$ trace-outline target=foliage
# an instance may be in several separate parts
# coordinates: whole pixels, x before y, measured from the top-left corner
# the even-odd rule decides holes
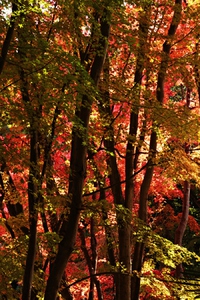
[[[58,292],[62,299],[70,298],[70,291],[75,299],[113,299],[116,293],[116,299],[131,300],[130,290],[142,299],[155,299],[162,294],[163,299],[174,299],[179,296],[183,299],[193,299],[199,294],[191,290],[196,281],[187,277],[194,267],[199,273],[199,231],[200,227],[199,204],[199,118],[200,92],[199,37],[199,17],[200,7],[198,1],[107,1],[78,0],[70,1],[16,1],[2,0],[0,4],[0,42],[1,46],[0,63],[0,215],[0,291],[10,299],[16,297],[28,300],[34,297],[47,300],[54,300]],[[184,271],[180,289],[173,272],[182,263]],[[186,226],[182,226],[183,233],[182,246],[173,243],[184,218]],[[19,281],[21,296],[12,286],[13,279]],[[190,186],[189,205],[186,201],[185,182]],[[121,290],[117,289],[120,279]],[[188,207],[189,217],[185,212]]]

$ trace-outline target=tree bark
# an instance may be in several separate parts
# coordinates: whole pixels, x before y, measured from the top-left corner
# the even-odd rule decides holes
[[[139,44],[137,60],[136,65],[136,69],[134,81],[134,86],[136,89],[134,106],[130,115],[130,123],[129,136],[132,138],[128,140],[126,151],[126,176],[125,199],[125,207],[132,211],[133,203],[134,190],[134,186],[132,174],[136,170],[139,156],[139,149],[140,145],[134,147],[132,139],[136,139],[138,128],[138,122],[139,116],[138,116],[140,105],[140,99],[141,85],[143,73],[145,62],[147,47],[147,38],[148,34],[149,22],[148,15],[149,17],[151,11],[148,3],[143,7],[143,11],[140,13],[139,28]],[[133,270],[137,270],[139,267],[132,263],[132,269],[130,264],[131,260],[131,232],[132,234],[131,226],[127,224],[128,225],[124,233],[124,237],[126,241],[126,247],[122,246],[123,252],[123,257],[127,257],[127,260],[129,260],[129,271],[130,275]],[[136,287],[133,280],[134,274],[133,277],[126,278],[127,282],[125,285],[129,285],[129,294],[126,300],[131,299],[132,293],[137,294]],[[143,245],[135,245],[135,256],[144,253],[140,248],[144,246]],[[140,210],[145,201],[140,199]],[[134,257],[134,262],[139,262],[139,258]],[[122,289],[121,297],[123,297],[124,290]]]
[[[16,18],[15,14],[17,11],[17,5],[14,3],[12,3],[12,14],[10,20],[10,24],[6,34],[5,40],[4,40],[1,52],[0,61],[0,74],[2,73],[6,59],[7,55],[10,45],[13,36],[15,25],[15,18]]]
[[[180,222],[177,229],[175,233],[175,239],[174,243],[179,245],[182,246],[183,237],[185,232],[188,220],[189,215],[190,197],[190,182],[187,180],[185,180],[183,185],[184,189],[183,201],[182,206],[182,214]],[[176,266],[176,277],[178,278],[182,277],[183,269],[182,263]],[[189,108],[191,99],[190,98],[190,88],[187,88],[186,101],[186,107]],[[190,147],[189,143],[185,143],[185,152],[188,156],[190,152]]]
[[[31,294],[32,284],[34,272],[34,265],[36,253],[37,241],[37,226],[38,216],[37,207],[39,200],[40,180],[39,176],[40,172],[39,167],[39,120],[41,113],[37,106],[36,108],[32,106],[28,87],[28,80],[25,72],[23,68],[23,63],[26,58],[26,53],[22,47],[26,42],[23,31],[18,31],[18,42],[20,47],[18,52],[20,61],[19,73],[21,82],[21,90],[22,98],[27,114],[29,118],[30,126],[29,137],[30,135],[30,152],[29,169],[28,192],[29,218],[29,238],[25,269],[23,279],[22,300],[31,300]]]
[[[182,242],[185,231],[187,225],[189,213],[190,192],[190,184],[188,181],[184,181],[184,193],[182,207],[182,214],[180,222],[178,227],[175,233],[175,244],[182,246]],[[179,278],[182,276],[183,269],[182,264],[179,264],[176,268],[176,277]]]
[[[163,45],[162,57],[161,59],[160,68],[158,74],[156,94],[157,99],[158,103],[163,104],[164,98],[164,84],[167,70],[168,66],[169,57],[173,38],[175,34],[181,18],[182,0],[175,0],[174,13],[168,32],[167,38]],[[146,223],[147,217],[147,202],[148,192],[152,178],[153,174],[153,160],[156,155],[156,144],[157,136],[156,131],[152,131],[150,145],[150,152],[147,169],[141,186],[140,195],[139,218]],[[138,272],[140,272],[142,267],[142,263],[144,248],[144,244],[137,242],[135,248],[133,258],[133,270],[137,271],[133,273],[132,282],[132,288],[131,286],[132,293],[131,300],[139,300],[140,280],[140,276]]]
[[[143,221],[145,224],[147,221],[147,205],[148,193],[150,185],[152,180],[153,174],[153,165],[156,154],[157,140],[157,135],[155,131],[153,131],[151,135],[149,154],[149,157],[146,171],[141,187],[140,191],[139,212],[139,219]],[[136,242],[135,249],[134,247],[133,261],[132,265],[133,273],[131,285],[131,300],[138,300],[139,298],[140,282],[140,277],[139,273],[141,272],[143,262],[144,244],[143,242]]]
[[[37,130],[33,129],[31,130],[30,145],[30,167],[29,174],[28,191],[29,213],[29,223],[30,229],[29,237],[28,250],[24,275],[23,279],[22,300],[27,300],[31,299],[31,293],[32,283],[34,271],[34,265],[36,252],[37,232],[37,223],[38,215],[36,206],[38,202],[38,190],[37,183],[39,178],[38,175],[39,170],[38,169],[38,137]]]
[[[85,228],[79,228],[79,233],[81,241],[81,248],[84,254],[88,267],[90,275],[90,288],[88,300],[93,300],[94,298],[94,285],[95,285],[97,290],[97,294],[98,300],[102,300],[103,298],[101,287],[99,280],[94,276],[96,272],[96,249],[95,251],[96,246],[93,245],[93,242],[91,242],[92,258],[90,256],[88,251],[86,247],[85,236]],[[92,230],[91,233],[91,239],[93,239],[92,234]]]
[[[116,290],[116,300],[122,299],[122,293],[123,295],[123,299],[130,300],[130,277],[127,273],[130,272],[130,259],[123,255],[124,249],[128,247],[128,251],[130,251],[129,243],[130,237],[127,241],[127,235],[125,234],[127,226],[131,225],[128,219],[125,223],[123,216],[124,212],[119,210],[125,208],[125,204],[123,195],[121,187],[121,179],[116,160],[115,149],[114,132],[112,124],[112,113],[110,107],[109,81],[109,61],[108,57],[107,57],[104,69],[104,73],[103,82],[104,86],[102,88],[102,103],[100,103],[99,108],[102,118],[110,118],[110,125],[105,125],[105,132],[108,136],[104,140],[104,145],[108,154],[107,160],[107,164],[110,169],[109,179],[116,209],[117,220],[118,228],[119,250],[119,261],[123,266],[122,268],[126,268],[126,273],[127,274],[121,272],[121,266],[119,269],[119,274],[115,276]]]
[[[194,70],[195,78],[198,94],[199,101],[198,106],[200,106],[200,66],[199,68],[200,62],[198,61],[200,61],[199,57],[200,43],[200,34],[197,34],[197,41],[195,47],[196,45],[195,50],[196,50],[194,54]]]
[[[169,28],[167,37],[163,45],[162,57],[158,74],[157,84],[157,88],[156,93],[157,99],[160,104],[163,104],[164,96],[164,85],[166,74],[167,69],[168,67],[168,63],[170,56],[170,51],[172,46],[172,42],[181,19],[182,4],[182,0],[175,0],[174,11],[173,17]]]
[[[82,194],[86,170],[86,158],[87,150],[85,136],[87,136],[92,103],[85,94],[82,99],[82,104],[79,113],[79,118],[84,130],[84,135],[81,136],[79,131],[74,130],[71,154],[71,177],[69,185],[69,190],[70,192],[69,197],[71,200],[70,212],[67,220],[64,220],[60,232],[63,237],[59,245],[57,255],[47,283],[44,300],[56,300],[57,292],[59,288],[63,273],[66,267],[69,258],[73,250],[78,228],[79,219],[82,203]],[[109,21],[109,14],[106,8],[101,19],[101,35],[95,57],[90,74],[95,86],[97,87],[107,51],[107,42],[109,35],[110,28]]]

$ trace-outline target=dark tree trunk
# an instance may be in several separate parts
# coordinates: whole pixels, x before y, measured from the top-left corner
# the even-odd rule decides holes
[[[189,213],[190,192],[190,184],[188,181],[184,181],[184,194],[182,206],[182,214],[180,222],[178,227],[175,233],[175,244],[182,246],[182,242],[185,231],[187,225]],[[179,264],[176,268],[176,277],[179,278],[182,276],[183,270],[182,264]]]
[[[177,229],[175,233],[175,239],[174,243],[179,245],[182,246],[183,237],[185,232],[188,220],[189,215],[190,197],[190,182],[186,180],[185,180],[183,185],[184,191],[182,207],[182,214],[180,222]],[[179,264],[176,268],[176,277],[179,278],[183,276],[183,268],[182,264]],[[187,88],[186,101],[186,107],[190,108],[190,90],[191,89]],[[190,147],[189,143],[186,143],[185,146],[185,152],[188,156],[190,152]]]
[[[200,44],[199,40],[200,38],[200,34],[197,34],[197,38],[198,42],[196,44],[196,50],[194,54],[194,61],[195,59],[194,64],[195,64],[194,67],[195,78],[198,94],[199,101],[198,106],[200,106],[200,75],[199,58]]]
[[[74,127],[73,132],[73,137],[71,155],[71,175],[69,187],[69,196],[71,199],[70,212],[67,220],[64,220],[60,232],[63,238],[59,245],[55,261],[48,280],[44,300],[55,300],[61,282],[62,276],[67,264],[69,258],[73,250],[78,228],[79,219],[82,203],[82,194],[86,170],[86,157],[87,151],[85,138],[87,137],[89,121],[92,103],[85,94],[82,99],[82,104],[79,111],[79,118],[82,124],[82,128],[81,130],[84,134],[80,135]],[[109,14],[105,8],[101,23],[101,36],[99,40],[99,43],[95,58],[92,66],[90,76],[93,81],[96,87],[98,84],[107,49],[107,40],[109,35],[110,25],[108,24]]]
[[[174,13],[168,32],[168,37],[163,45],[163,50],[162,55],[159,72],[158,71],[157,87],[156,94],[158,103],[163,104],[164,98],[164,85],[166,73],[168,66],[169,57],[171,48],[171,44],[170,40],[174,37],[181,18],[182,0],[175,0]],[[154,130],[151,135],[150,150],[150,154],[147,168],[141,188],[140,193],[140,198],[139,217],[142,221],[146,222],[147,218],[147,202],[148,192],[152,178],[153,174],[153,162],[152,158],[154,158],[156,154],[156,145],[157,135]],[[140,281],[140,277],[138,277],[137,272],[141,272],[142,264],[143,257],[144,247],[143,243],[136,243],[133,258],[133,272],[136,271],[136,274],[133,273],[132,282],[132,293],[131,300],[139,300]]]
[[[12,3],[12,14],[10,20],[10,24],[8,29],[6,35],[5,39],[3,43],[0,58],[0,74],[2,73],[6,59],[7,55],[10,45],[13,36],[15,25],[15,20],[16,16],[15,15],[17,11],[17,5],[14,3]]]
[[[153,172],[153,161],[156,155],[157,139],[157,137],[156,132],[152,132],[151,136],[149,153],[149,157],[146,171],[141,187],[140,191],[139,212],[139,219],[143,221],[145,224],[147,221],[147,205],[148,193],[150,185],[152,180]],[[143,262],[144,244],[143,242],[137,242],[134,249],[133,259],[132,266],[133,272],[131,286],[131,300],[138,300],[139,298],[140,284],[140,278],[137,274],[141,271]]]
[[[88,250],[86,247],[85,236],[85,228],[79,228],[79,233],[81,241],[81,248],[84,254],[87,264],[89,270],[90,278],[90,287],[88,300],[93,300],[94,298],[94,286],[96,286],[97,292],[98,300],[103,300],[103,294],[102,296],[101,286],[99,280],[94,276],[96,272],[96,243],[95,243],[92,241],[91,243],[92,257],[90,257]],[[91,229],[91,239],[94,239],[93,234]],[[92,229],[92,224],[91,227]]]
[[[37,221],[38,215],[36,206],[38,202],[38,188],[37,186],[39,177],[38,176],[38,137],[37,130],[32,129],[31,133],[30,142],[30,164],[29,177],[28,190],[29,212],[29,218],[30,230],[29,237],[28,250],[24,275],[23,281],[22,300],[27,300],[31,299],[31,293],[32,283],[34,271],[34,265],[36,252],[37,232]]]
[[[18,33],[19,53],[18,51],[21,64],[19,71],[20,78],[21,82],[21,90],[22,98],[28,117],[29,115],[30,129],[30,164],[29,169],[28,192],[29,216],[29,236],[28,249],[24,274],[23,281],[22,296],[22,300],[31,300],[31,294],[32,284],[34,272],[34,265],[36,253],[37,235],[37,226],[38,214],[37,209],[39,193],[39,164],[38,166],[39,158],[39,138],[38,133],[39,123],[39,119],[41,115],[41,111],[37,108],[31,107],[31,100],[29,96],[28,85],[27,77],[23,68],[23,61],[26,60],[26,53],[23,49],[23,46],[26,41],[23,32],[19,31]]]
[[[94,219],[92,217],[91,220],[90,225],[91,237],[91,241],[92,259],[92,263],[94,275],[96,273],[97,263],[98,256],[97,253],[97,244],[94,227],[95,227],[94,223]],[[103,300],[103,297],[101,288],[101,284],[99,280],[95,277],[93,276],[95,279],[93,283],[91,280],[91,298],[89,294],[89,300],[93,300],[94,298],[94,284],[95,284],[97,292],[98,298],[98,300]]]
[[[139,152],[141,145],[133,146],[132,140],[137,136],[138,128],[138,114],[140,106],[140,98],[141,84],[145,62],[146,55],[147,49],[147,39],[149,24],[149,20],[148,16],[150,15],[151,9],[148,4],[145,4],[144,9],[140,14],[139,27],[139,46],[137,59],[135,76],[134,81],[136,92],[136,97],[134,105],[136,105],[136,108],[133,107],[130,117],[130,125],[129,136],[131,137],[127,144],[126,155],[126,179],[125,202],[125,207],[132,211],[134,191],[134,185],[132,175],[135,170],[136,170],[139,156]],[[143,249],[143,244],[137,243],[134,250],[134,257],[132,263],[132,271],[129,267],[129,272],[141,270],[142,263]],[[126,285],[129,285],[129,294],[126,300],[132,299],[132,294],[136,295],[139,293],[140,279],[133,273]],[[127,256],[131,263],[131,235],[132,231],[130,225],[126,231],[127,248],[124,249],[124,256]],[[146,193],[143,197],[141,192],[140,198],[140,212],[142,209],[146,209],[146,199],[147,195]],[[146,181],[145,187],[147,188],[147,193],[148,193],[148,182],[147,175],[148,171],[147,169],[144,181]],[[144,141],[144,136],[140,135],[140,142]],[[123,297],[124,290],[122,289],[121,297]],[[141,191],[144,189],[141,187]],[[151,177],[150,173],[148,176]],[[143,125],[143,130],[145,127]],[[146,222],[146,215],[145,220]]]
[[[111,266],[116,268],[116,263],[114,247],[115,247],[114,242],[113,233],[112,235],[112,230],[109,225],[106,224],[108,219],[108,215],[107,210],[103,207],[102,206],[102,211],[103,219],[105,223],[106,244],[107,246],[108,258]],[[113,291],[114,299],[116,300],[117,299],[117,295],[119,295],[118,290],[120,286],[120,280],[119,275],[118,273],[113,275],[113,280],[114,284],[113,287]],[[102,200],[106,199],[105,190],[102,188],[100,188],[100,201],[102,198]]]
[[[116,210],[118,228],[119,250],[119,262],[123,265],[119,269],[119,273],[114,276],[115,280],[116,290],[116,300],[124,299],[125,300],[129,300],[131,291],[130,268],[130,253],[131,249],[130,244],[131,240],[130,233],[131,233],[130,226],[131,216],[132,202],[128,203],[128,199],[125,203],[121,187],[121,181],[120,174],[118,169],[116,156],[115,153],[115,149],[114,130],[112,124],[113,118],[110,106],[109,83],[109,62],[108,57],[104,69],[104,74],[102,91],[103,99],[100,105],[99,109],[103,119],[110,117],[110,125],[105,126],[105,133],[110,135],[104,140],[104,145],[108,152],[107,164],[111,171],[110,172],[109,177]],[[128,212],[126,221],[125,222],[123,214]],[[132,182],[131,178],[127,180],[131,187]],[[129,196],[131,196],[131,192],[132,191],[128,190]],[[121,206],[124,211],[119,211]],[[126,271],[121,271],[126,268]]]

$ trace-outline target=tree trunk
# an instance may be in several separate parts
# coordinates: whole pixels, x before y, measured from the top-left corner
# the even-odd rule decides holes
[[[130,117],[130,123],[129,136],[131,137],[127,144],[126,155],[126,177],[125,200],[125,207],[132,211],[133,203],[134,186],[132,174],[136,170],[139,156],[139,149],[142,145],[133,146],[132,140],[137,136],[138,126],[138,114],[140,106],[140,100],[141,84],[145,62],[147,47],[147,38],[149,25],[149,21],[148,17],[151,11],[149,4],[145,4],[142,11],[140,12],[139,27],[139,34],[138,32],[139,40],[139,45],[134,82],[136,90],[135,95],[135,100]],[[137,270],[139,267],[132,263],[132,269],[130,264],[131,262],[131,245],[132,247],[131,238],[132,231],[130,224],[124,233],[125,239],[126,237],[127,246],[123,247],[123,257],[127,257],[127,260],[129,260],[129,268],[128,272],[131,274],[132,270]],[[133,293],[137,295],[136,287],[133,283],[134,274],[132,278],[129,275],[129,279],[127,278],[127,285],[129,285],[129,293],[127,299],[131,299]],[[139,250],[137,246],[136,246],[134,251],[136,255],[143,254],[143,251],[138,252]],[[139,262],[139,256],[136,260],[136,256],[133,260]],[[122,288],[121,295],[121,299],[124,292]],[[139,245],[138,244],[139,248],[143,245]],[[140,208],[142,205],[140,202]]]
[[[182,206],[182,214],[180,222],[178,227],[175,233],[175,244],[182,246],[182,242],[185,231],[187,225],[189,213],[189,209],[190,193],[190,184],[188,181],[184,181],[184,194]],[[176,268],[176,277],[179,278],[182,276],[183,269],[182,264],[179,264]]]
[[[157,136],[156,132],[153,131],[151,135],[149,154],[149,157],[146,171],[141,187],[140,191],[139,212],[139,219],[143,221],[145,224],[147,221],[147,205],[148,193],[150,185],[152,180],[153,174],[153,162],[156,155],[157,140]],[[141,272],[143,260],[144,247],[144,243],[142,242],[136,242],[136,244],[134,250],[132,266],[133,273],[131,285],[131,300],[138,300],[139,298],[140,284],[140,277],[139,273]]]
[[[85,134],[80,134],[74,127],[71,155],[71,177],[69,185],[69,197],[71,200],[70,212],[67,220],[64,220],[60,233],[63,237],[62,241],[59,243],[58,252],[56,256],[55,261],[48,280],[44,300],[56,300],[57,292],[59,288],[63,273],[66,267],[69,258],[73,250],[78,228],[79,219],[82,203],[82,194],[86,170],[86,158],[87,150],[85,137],[87,136],[92,103],[85,94],[82,99],[82,105],[79,112],[79,116],[82,126],[81,132]],[[98,84],[105,58],[107,49],[107,41],[109,36],[110,26],[108,23],[110,13],[105,8],[101,21],[101,35],[93,64],[90,75],[96,87]]]
[[[171,48],[171,41],[175,34],[181,18],[182,0],[175,0],[174,13],[168,32],[168,36],[166,40],[163,45],[163,50],[162,55],[159,72],[158,71],[157,87],[156,92],[157,100],[162,106],[164,99],[164,85],[166,73],[168,66],[169,57]],[[153,165],[152,167],[153,158],[155,158],[156,152],[156,145],[157,135],[154,130],[151,135],[150,150],[150,157],[148,161],[149,166],[147,168],[140,192],[140,198],[139,217],[141,220],[146,222],[147,214],[147,200],[148,192],[151,181],[153,174]],[[142,267],[142,260],[144,248],[144,245],[136,243],[136,245],[133,257],[133,271],[136,270],[136,274],[133,274],[132,283],[132,300],[139,300],[140,278],[138,272],[140,272]]]
[[[180,222],[178,227],[175,233],[175,239],[174,243],[179,245],[182,246],[182,242],[183,238],[186,228],[188,220],[189,213],[190,199],[190,182],[186,180],[184,182],[183,188],[184,186],[184,193],[182,207],[182,214]],[[182,277],[183,269],[183,268],[182,264],[179,264],[176,268],[176,277],[178,278]],[[186,107],[189,108],[190,106],[190,88],[187,88],[186,99]],[[190,152],[190,147],[189,143],[186,143],[185,146],[185,152],[188,156]]]
[[[114,134],[112,126],[110,126],[109,131],[110,135],[109,140],[107,138],[104,142],[105,147],[109,153],[113,153],[107,158],[107,163],[111,170],[109,177],[113,196],[116,209],[118,229],[119,249],[119,262],[123,265],[122,269],[126,268],[126,274],[121,273],[121,267],[119,270],[119,275],[117,279],[116,277],[117,282],[116,291],[116,300],[122,299],[121,295],[123,290],[123,300],[130,300],[130,261],[129,256],[124,256],[124,253],[130,252],[130,233],[127,229],[130,225],[130,221],[125,222],[123,217],[124,211],[119,211],[120,207],[124,207],[124,200],[121,187],[121,181],[119,171],[117,165],[114,147]],[[107,111],[109,110],[109,116],[111,113],[108,106],[107,107]]]
[[[114,247],[115,247],[114,242],[114,240],[111,227],[109,226],[111,225],[106,224],[108,219],[108,214],[106,208],[102,207],[102,214],[103,220],[105,223],[104,227],[105,227],[106,242],[108,255],[109,261],[111,266],[115,268],[116,268],[116,263]],[[116,272],[113,276],[113,282],[114,282],[113,286],[113,290],[114,298],[116,300],[117,299],[117,295],[119,295],[120,281],[119,274],[117,273]],[[100,192],[100,201],[106,199],[105,189],[101,188],[101,182],[99,180]]]
[[[10,24],[8,29],[6,35],[5,39],[3,43],[0,58],[0,74],[2,73],[6,59],[7,55],[10,45],[13,36],[15,25],[15,20],[16,16],[15,15],[18,9],[16,4],[14,3],[12,3],[12,14],[10,20]]]
[[[168,37],[163,45],[163,49],[160,67],[158,74],[156,94],[157,100],[162,106],[164,99],[164,86],[165,78],[168,66],[169,56],[171,48],[171,41],[175,34],[181,18],[182,0],[175,0],[174,13],[168,32]],[[150,150],[150,157],[148,161],[149,166],[147,168],[140,192],[140,200],[139,217],[142,221],[146,222],[147,206],[147,200],[148,192],[152,178],[153,174],[153,168],[152,163],[154,158],[156,154],[156,146],[157,134],[153,131],[151,135]],[[133,272],[135,269],[136,273],[134,275],[133,273],[131,293],[132,300],[138,300],[139,298],[140,282],[140,278],[138,272],[140,272],[142,267],[142,261],[144,246],[142,243],[136,243],[133,258]]]
[[[158,102],[162,105],[164,100],[164,85],[166,73],[168,65],[169,56],[171,47],[171,40],[175,34],[181,17],[181,10],[182,0],[175,0],[174,13],[168,32],[168,37],[163,45],[163,50],[162,57],[158,74],[157,87],[156,94]],[[154,130],[151,135],[150,150],[150,156],[148,162],[149,166],[147,168],[140,192],[140,198],[139,217],[142,221],[146,222],[147,214],[147,200],[148,192],[152,178],[153,174],[153,165],[152,167],[153,159],[156,154],[156,145],[157,135]],[[136,243],[135,249],[133,257],[133,272],[135,269],[136,273],[133,274],[132,283],[132,300],[139,300],[140,278],[138,272],[140,272],[142,267],[142,262],[144,247],[143,243]]]
[[[186,228],[188,220],[189,213],[190,199],[190,182],[186,180],[184,182],[184,193],[182,207],[182,214],[180,222],[178,227],[175,233],[175,244],[182,246],[182,242],[183,238]],[[190,104],[191,100],[190,98],[191,90],[190,88],[187,88],[186,97],[186,107],[189,108],[190,108]],[[176,268],[176,277],[178,278],[182,277],[183,269],[183,268],[182,264],[179,264]],[[190,152],[190,147],[189,143],[185,143],[185,152],[188,156]]]
[[[37,232],[37,221],[38,215],[36,206],[38,202],[38,187],[37,189],[38,180],[38,135],[36,130],[32,130],[31,134],[30,149],[30,163],[29,178],[28,189],[29,211],[29,216],[30,232],[29,237],[28,250],[24,275],[23,281],[22,300],[27,300],[31,299],[31,293],[32,283],[34,271],[34,265],[36,252]]]
[[[96,247],[91,241],[92,259],[90,256],[88,251],[86,247],[85,236],[85,228],[79,228],[79,233],[81,241],[81,248],[84,254],[86,260],[90,275],[90,288],[88,300],[93,300],[94,298],[94,286],[96,286],[98,300],[102,300],[103,298],[101,287],[99,280],[94,276],[96,272],[96,254],[94,255]],[[93,236],[92,229],[91,231],[91,239],[93,239],[92,234]],[[92,219],[91,221],[91,230],[92,228]]]
[[[198,94],[199,101],[198,106],[200,106],[200,75],[199,58],[200,42],[199,43],[200,35],[200,34],[197,34],[197,41],[195,47],[196,45],[195,49],[196,47],[195,51],[196,50],[194,54],[194,70],[195,78]]]

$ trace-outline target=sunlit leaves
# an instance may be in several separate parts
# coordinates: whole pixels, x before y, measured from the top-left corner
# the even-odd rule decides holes
[[[199,118],[197,80],[194,69],[198,67],[197,36],[199,31],[198,16],[198,3],[189,0],[187,7],[183,2],[182,18],[177,33],[173,38],[164,85],[165,103],[162,107],[156,100],[157,78],[161,60],[163,46],[173,14],[174,1],[108,1],[50,1],[25,2],[21,1],[15,17],[17,22],[14,35],[1,79],[0,162],[6,162],[6,170],[1,170],[2,180],[1,187],[3,236],[1,242],[3,254],[2,269],[5,264],[6,275],[3,289],[9,290],[11,280],[15,277],[21,281],[27,249],[27,236],[20,230],[23,225],[29,231],[28,214],[28,171],[30,167],[40,175],[47,165],[46,173],[32,181],[39,190],[32,195],[41,199],[35,208],[39,214],[38,231],[38,245],[36,261],[37,268],[33,285],[39,287],[38,297],[43,297],[45,285],[43,276],[48,276],[48,267],[43,271],[47,259],[54,259],[60,242],[59,230],[63,219],[68,220],[71,204],[71,190],[68,196],[68,189],[73,174],[70,165],[73,159],[73,135],[81,139],[87,156],[87,166],[84,174],[83,199],[79,226],[89,226],[92,217],[95,223],[95,233],[99,255],[99,271],[109,266],[107,249],[112,246],[117,266],[127,271],[118,257],[119,246],[118,241],[118,230],[132,223],[135,230],[142,181],[146,170],[146,163],[149,155],[150,135],[153,129],[158,136],[157,156],[152,162],[155,166],[153,179],[148,196],[148,218],[149,224],[155,232],[173,240],[175,230],[181,215],[181,203],[183,196],[181,186],[184,180],[190,181],[197,189],[199,185]],[[151,277],[143,279],[141,292],[153,286],[149,293],[158,298],[160,290],[166,296],[170,296],[172,288],[160,282],[153,271],[154,265],[146,266],[152,258],[171,269],[181,262],[187,262],[194,255],[146,229],[139,227],[134,233],[133,241],[145,241],[148,248],[145,269],[151,269]],[[133,211],[127,209],[123,203],[115,206],[112,190],[114,183],[109,182],[113,170],[108,164],[108,159],[116,159],[117,167],[119,171],[123,197],[125,193],[126,176],[126,155],[138,156],[138,164],[131,174],[134,181]],[[112,14],[108,53],[105,70],[101,73],[99,88],[95,86],[90,74],[93,61],[96,54],[102,55],[101,48],[97,54],[97,46],[102,37],[100,33],[100,25],[105,7]],[[67,270],[70,282],[88,273],[78,238]],[[30,164],[30,134],[33,128],[38,130],[38,165]],[[198,232],[198,208],[192,208],[185,239]],[[7,207],[9,203],[23,205],[23,214],[15,216],[10,215]],[[134,134],[129,134],[131,113],[138,114],[138,128]],[[79,113],[85,109],[91,111],[88,132]],[[144,66],[141,76],[135,85],[135,77],[138,57]],[[4,40],[8,21],[0,26],[0,39]],[[146,38],[138,24],[142,19],[147,29]],[[86,234],[87,248],[90,252],[90,232],[87,227]],[[89,281],[80,284],[86,298]],[[17,238],[11,240],[6,225],[11,227]],[[81,293],[73,288],[74,297],[81,297]],[[107,149],[105,144],[113,142],[113,148]],[[190,145],[189,153],[185,153],[185,144]],[[5,8],[10,6],[9,1],[2,1]],[[1,20],[7,19],[9,12],[4,10],[5,14]],[[134,148],[126,152],[127,143]],[[8,182],[12,177],[15,190]],[[190,95],[190,106],[185,105]],[[110,289],[113,283],[109,279],[108,284]],[[110,237],[106,237],[109,228]],[[17,257],[18,249],[21,256]],[[45,228],[44,216],[47,224]]]

